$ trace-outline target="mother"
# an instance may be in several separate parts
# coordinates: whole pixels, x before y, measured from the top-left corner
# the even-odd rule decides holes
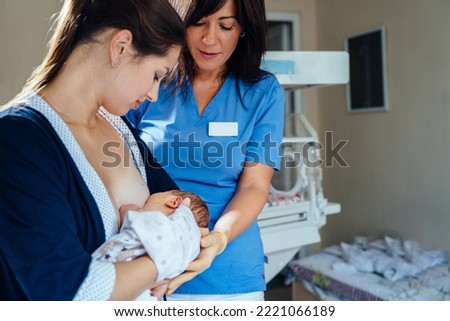
[[[0,115],[0,300],[123,300],[134,299],[153,284],[157,276],[172,274],[169,253],[166,266],[156,266],[147,254],[130,262],[109,263],[93,261],[91,255],[103,242],[118,232],[118,214],[121,206],[131,203],[143,206],[150,193],[176,188],[174,183],[153,159],[140,140],[120,116],[150,97],[156,99],[160,82],[172,69],[176,63],[184,40],[184,27],[178,15],[166,0],[66,0],[57,20],[57,25],[45,60],[33,73],[23,91]]]

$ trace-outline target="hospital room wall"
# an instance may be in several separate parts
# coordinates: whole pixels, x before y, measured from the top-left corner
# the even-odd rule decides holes
[[[387,38],[387,48],[389,111],[385,112],[351,114],[346,111],[345,86],[334,86],[320,89],[318,105],[319,113],[319,131],[323,141],[325,131],[333,132],[333,145],[340,140],[348,140],[347,145],[340,151],[342,156],[348,164],[347,168],[338,166],[336,162],[324,169],[324,191],[328,199],[341,203],[342,213],[328,218],[327,224],[321,231],[323,246],[343,241],[351,241],[353,235],[381,236],[386,235],[414,240],[427,247],[435,247],[450,250],[450,134],[450,33],[445,31],[450,29],[450,2],[446,0],[317,0],[318,50],[344,50],[345,36],[382,25],[386,26]]]
[[[61,0],[2,0],[0,3],[0,38],[2,45],[0,52],[0,105],[4,104],[16,95],[21,89],[32,70],[42,61],[46,50],[46,45],[51,35],[46,33],[51,25],[50,17],[61,8]]]

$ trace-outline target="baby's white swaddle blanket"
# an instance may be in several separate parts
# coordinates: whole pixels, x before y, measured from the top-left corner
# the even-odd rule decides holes
[[[173,214],[167,216],[160,212],[155,211],[143,212],[129,211],[126,215],[122,226],[119,233],[114,236],[93,253],[93,258],[100,260],[112,262],[131,260],[146,253],[151,257],[158,270],[158,276],[157,281],[167,278],[172,278],[182,273],[186,268],[188,264],[198,256],[200,249],[200,242],[201,234],[192,212],[186,205],[180,205]]]

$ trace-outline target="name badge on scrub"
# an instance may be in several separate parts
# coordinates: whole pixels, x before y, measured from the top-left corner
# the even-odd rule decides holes
[[[238,134],[238,123],[236,122],[210,122],[208,128],[208,135],[211,136],[237,136]]]

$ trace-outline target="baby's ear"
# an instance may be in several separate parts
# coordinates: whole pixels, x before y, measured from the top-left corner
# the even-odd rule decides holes
[[[174,209],[177,208],[178,208],[179,205],[182,204],[183,199],[182,198],[181,196],[175,196],[166,202],[166,204],[167,206]]]
[[[192,200],[188,197],[184,198],[181,204],[182,205],[186,205],[184,206],[190,207],[191,201]]]

